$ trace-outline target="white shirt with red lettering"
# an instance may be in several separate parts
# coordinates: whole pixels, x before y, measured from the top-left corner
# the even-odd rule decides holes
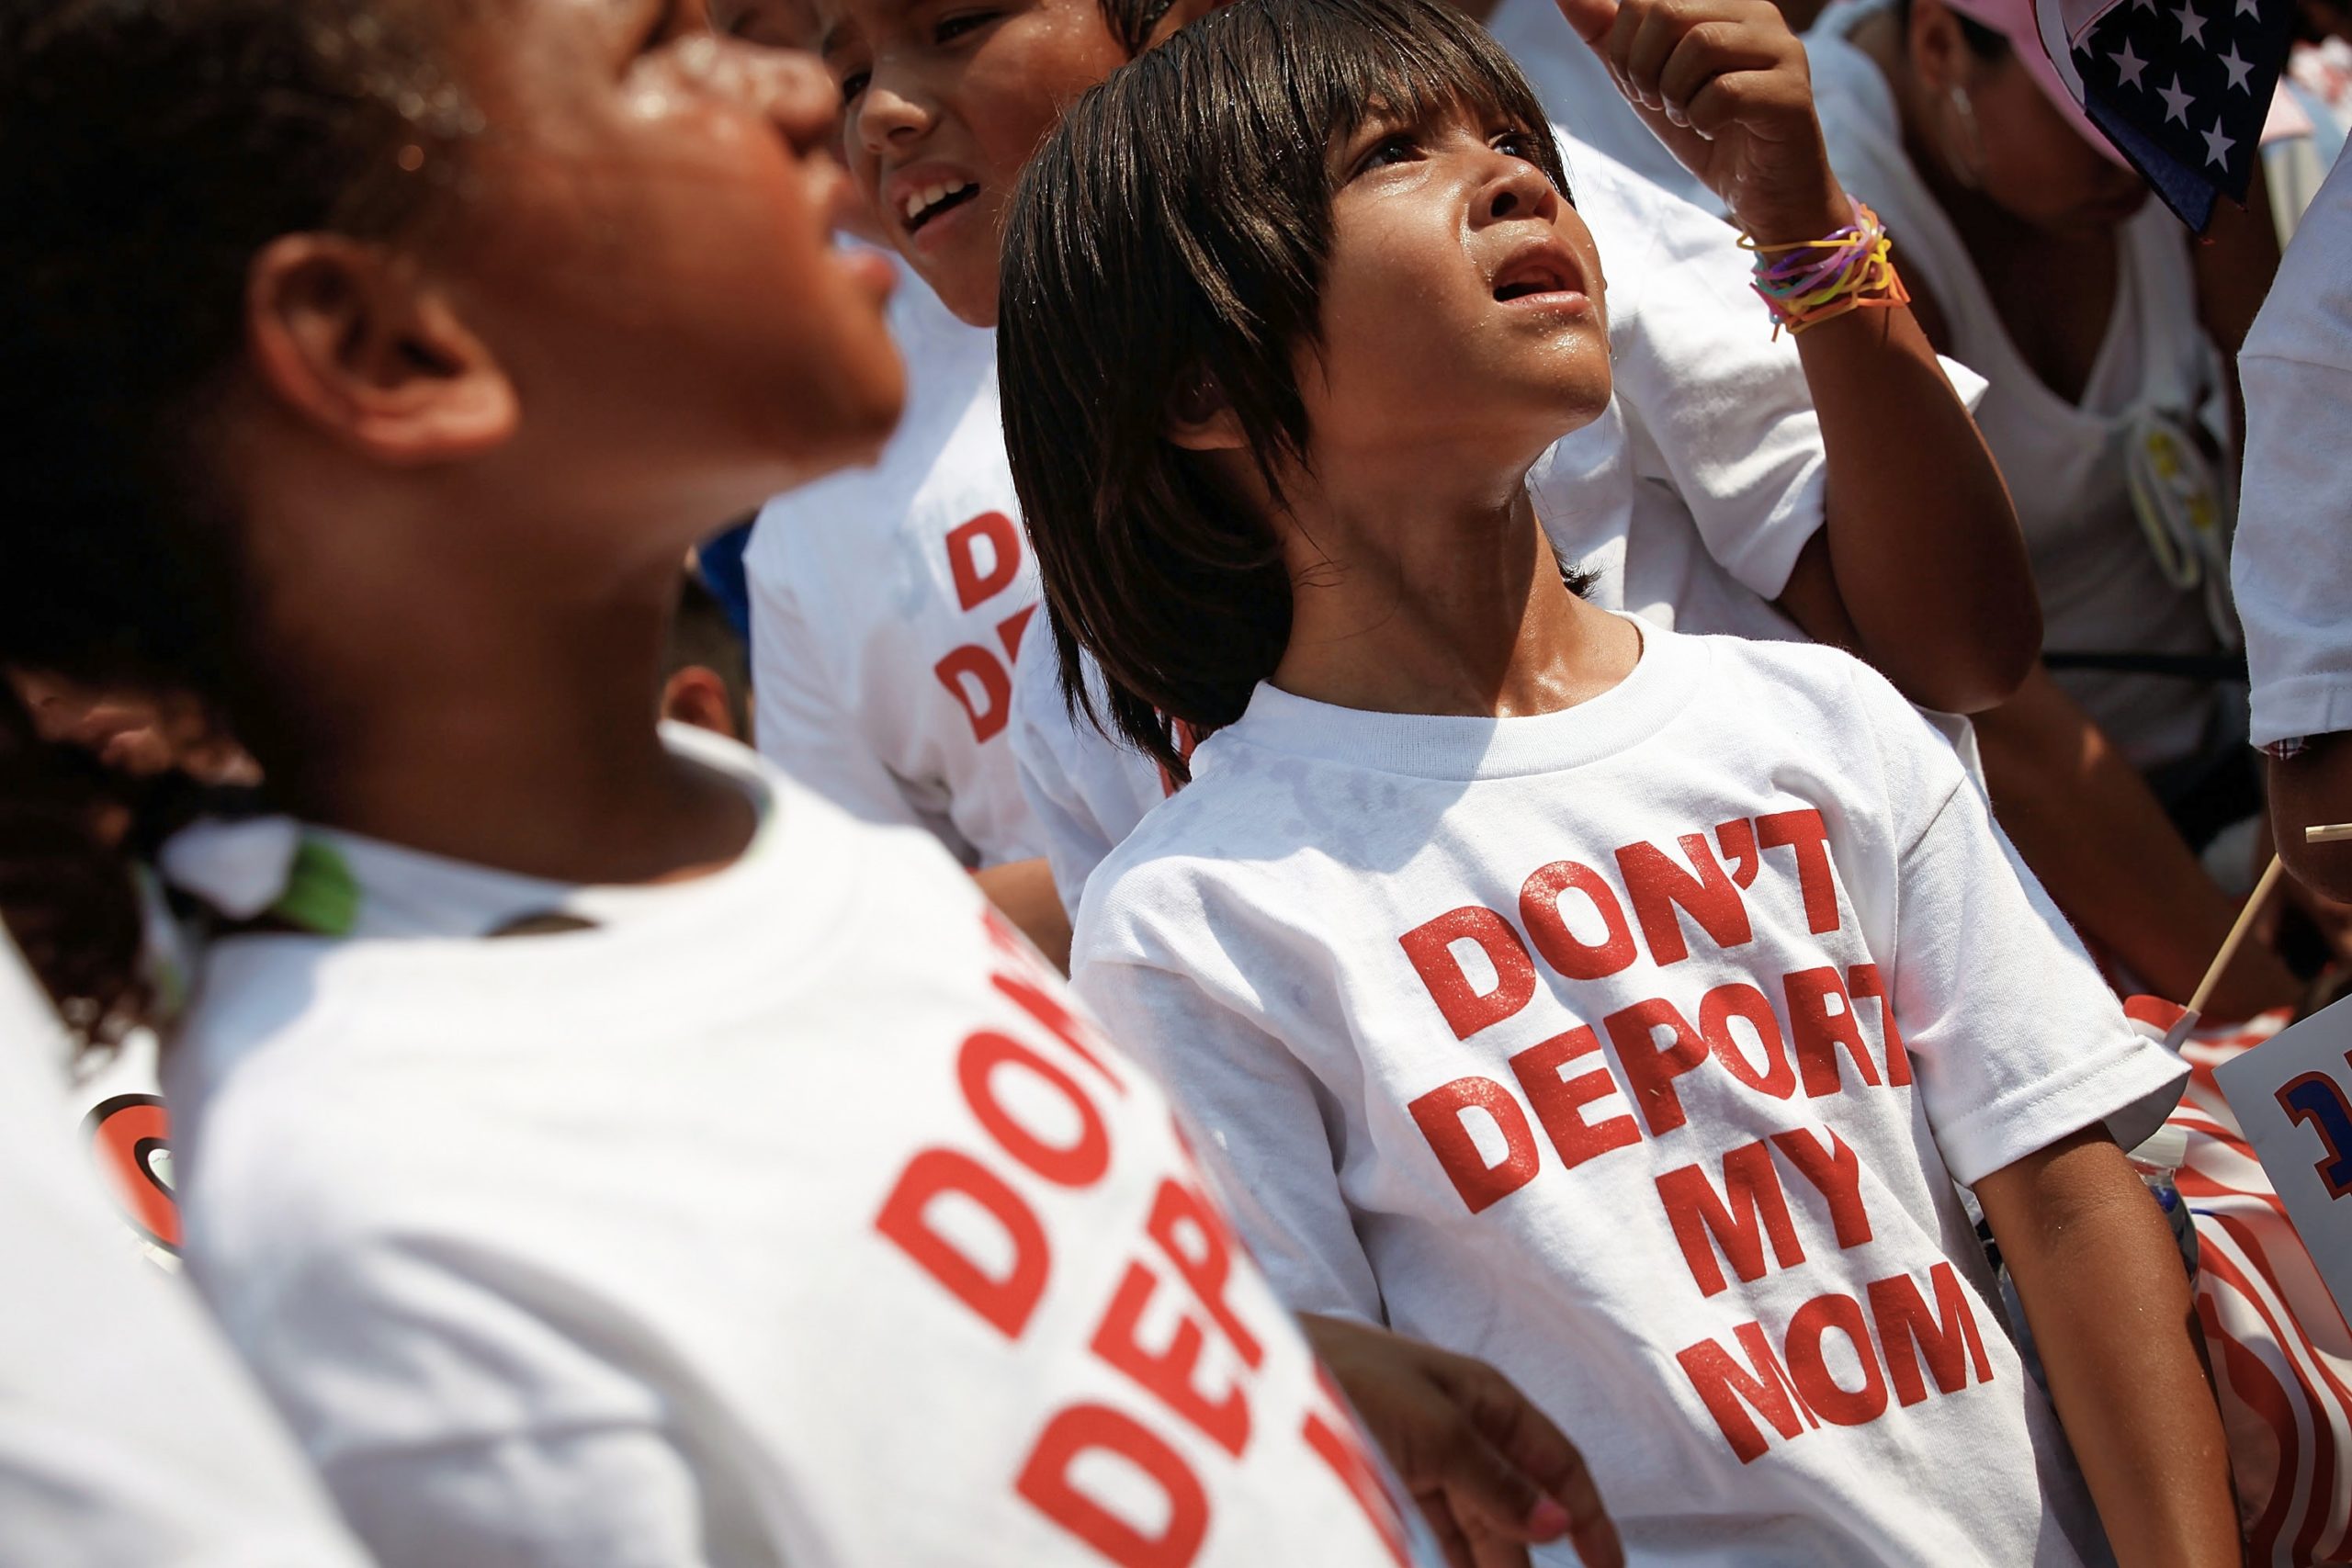
[[[1040,594],[1001,442],[993,333],[960,323],[920,280],[905,273],[889,313],[910,378],[907,413],[876,468],[840,474],[776,498],[762,513],[744,559],[752,604],[755,738],[761,752],[842,808],[868,821],[922,826],[970,869],[1041,854],[1020,792],[1006,738],[1014,657]]]
[[[354,1568],[363,1560],[290,1442],[186,1286],[143,1259],[102,1191],[89,1148],[66,1130],[67,1047],[55,1016],[5,932],[0,934],[0,1237],[6,1237],[7,1289],[0,1292],[0,1563],[11,1568]]]
[[[1951,748],[1878,675],[1838,650],[1646,628],[1635,671],[1602,696],[1550,716],[1490,720],[1348,711],[1261,686],[1243,719],[1199,746],[1194,784],[1155,810],[1091,881],[1076,928],[1079,992],[1174,1089],[1258,1258],[1293,1307],[1376,1321],[1498,1366],[1579,1442],[1637,1563],[2069,1565],[2105,1550],[2053,1413],[2011,1348],[1979,1245],[1954,1190],[2103,1118],[2126,1147],[2152,1130],[2180,1092],[2186,1067],[2139,1035],[1988,817]]]
[[[338,834],[311,840],[342,926],[403,935],[243,934],[217,943],[165,1078],[176,1115],[187,1264],[370,1549],[388,1565],[855,1564],[1391,1563],[1403,1526],[1297,1331],[1206,1198],[1154,1081],[1069,1010],[1069,995],[925,837],[861,825],[729,743],[673,730],[672,747],[741,784],[763,818],[753,845],[729,869],[671,886],[566,890]]]

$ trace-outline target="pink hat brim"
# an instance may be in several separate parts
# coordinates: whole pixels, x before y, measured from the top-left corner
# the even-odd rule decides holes
[[[2075,99],[2049,55],[2037,25],[2032,0],[1941,0],[1947,8],[2004,36],[2042,93],[2084,140],[2120,167],[2132,168],[2131,162],[2089,118]]]

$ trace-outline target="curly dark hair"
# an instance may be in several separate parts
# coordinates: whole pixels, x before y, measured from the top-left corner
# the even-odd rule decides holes
[[[247,275],[256,252],[281,234],[326,230],[368,238],[394,235],[431,207],[475,118],[446,59],[463,0],[0,0],[0,378],[9,412],[0,454],[0,668],[58,673],[85,683],[168,689],[226,704],[236,684],[240,592],[233,524],[212,463],[209,414],[242,352]],[[92,805],[111,788],[87,763],[40,740],[15,694],[0,680],[0,911],[52,995],[76,1021],[137,1010],[140,923],[126,863],[90,820]]]

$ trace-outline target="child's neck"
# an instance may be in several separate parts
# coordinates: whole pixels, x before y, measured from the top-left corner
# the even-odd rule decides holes
[[[1623,680],[1639,658],[1639,638],[1628,624],[1584,603],[1567,589],[1521,480],[1501,492],[1439,497],[1428,493],[1338,502],[1320,494],[1295,507],[1283,540],[1295,589],[1292,634],[1271,683],[1292,694],[1351,708],[1408,714],[1511,716],[1555,712],[1589,700]]]
[[[405,637],[390,583],[380,605],[322,609],[289,632],[286,669],[300,671],[300,690],[270,704],[286,723],[266,740],[264,765],[277,803],[302,818],[462,861],[574,884],[628,884],[684,878],[720,867],[741,854],[756,825],[753,807],[730,784],[668,753],[654,730],[659,673],[677,569],[673,561],[602,592],[569,596],[501,574],[481,581],[446,573],[424,600],[412,598]]]

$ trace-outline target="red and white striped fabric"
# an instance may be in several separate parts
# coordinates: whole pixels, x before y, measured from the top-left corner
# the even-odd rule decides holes
[[[2314,1268],[2212,1077],[2214,1067],[2269,1039],[2290,1021],[2282,1010],[2243,1023],[2203,1025],[2175,1044],[2193,1067],[2190,1084],[2169,1122],[2188,1136],[2188,1151],[2177,1183],[2194,1217],[2200,1248],[2198,1306],[2210,1348],[2231,1451],[2249,1564],[2276,1568],[2352,1562],[2352,1334]],[[2184,1016],[2176,1005],[2140,996],[2126,1005],[2134,1021],[2164,1033]]]

